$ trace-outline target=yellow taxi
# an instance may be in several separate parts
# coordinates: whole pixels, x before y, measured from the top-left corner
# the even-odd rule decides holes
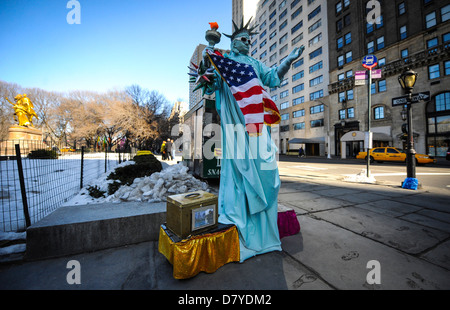
[[[377,161],[378,162],[388,161],[401,162],[406,162],[406,154],[403,150],[393,147],[378,147],[370,150],[370,158],[371,162]],[[422,164],[435,163],[436,161],[433,156],[423,154],[419,154],[415,154],[417,164]],[[359,159],[367,159],[367,152],[359,152],[356,158]]]
[[[66,147],[61,148],[61,152],[75,152],[76,150],[70,147],[66,146]]]

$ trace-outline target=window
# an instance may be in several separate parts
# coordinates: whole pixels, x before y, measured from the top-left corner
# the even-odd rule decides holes
[[[346,118],[346,111],[344,108],[343,110],[339,110],[339,120],[342,120]]]
[[[337,48],[339,49],[343,47],[344,45],[344,39],[345,38],[341,37],[337,39]]]
[[[385,92],[387,90],[386,81],[387,80],[379,80],[378,83],[378,88],[379,92]]]
[[[260,47],[261,48],[265,46],[267,42],[267,40],[263,40],[265,41],[261,42]]]
[[[276,41],[275,43],[270,46],[269,51],[270,52],[271,52],[276,49],[277,45]]]
[[[348,118],[354,118],[355,116],[354,112],[354,108],[351,108],[347,109],[347,114]]]
[[[323,81],[323,76],[322,75],[315,78],[310,80],[309,83],[310,87],[312,87],[322,83]]]
[[[323,90],[321,90],[311,93],[310,94],[310,101],[314,101],[315,100],[323,97]]]
[[[385,44],[384,43],[384,36],[380,37],[377,40],[377,50],[381,50],[380,49],[384,48]]]
[[[371,94],[375,94],[376,92],[376,85],[374,81],[371,85]]]
[[[269,62],[273,62],[276,58],[277,54],[275,53],[269,57]]]
[[[312,120],[311,123],[311,128],[319,127],[323,127],[324,125],[324,121],[323,119],[319,119],[317,120]]]
[[[346,101],[346,93],[344,92],[339,92],[338,97],[338,99],[340,103]]]
[[[323,62],[321,61],[309,67],[309,73],[312,73],[323,68]]]
[[[300,7],[300,8],[296,10],[292,15],[291,13],[291,18],[292,20],[296,18],[302,11],[302,7]]]
[[[384,119],[384,107],[375,107],[374,110],[374,118],[375,120]]]
[[[288,47],[287,43],[286,45],[281,48],[279,52],[280,54],[281,55],[287,51]]]
[[[446,7],[441,8],[441,22],[446,22],[444,21],[450,20],[450,4],[448,5],[444,6]]]
[[[436,112],[450,110],[450,92],[446,92],[439,95],[435,97]]]
[[[338,32],[342,30],[343,26],[343,22],[342,20],[338,20],[336,23],[336,31]]]
[[[352,88],[351,90],[347,90],[347,100],[353,100],[354,98],[354,92]]]
[[[310,60],[322,54],[322,47],[319,48],[311,53],[309,55]]]
[[[406,25],[401,27],[400,28],[400,39],[402,40],[406,38],[407,38],[407,29]]]
[[[303,21],[300,21],[299,23],[294,26],[291,30],[291,34],[293,34],[302,27],[303,23]]]
[[[301,0],[294,0],[291,4],[291,9],[295,7],[298,3],[300,3]]]
[[[296,37],[291,41],[292,45],[294,45],[303,39],[303,33],[302,33]]]
[[[320,19],[308,28],[308,32],[310,33],[312,32],[321,26],[321,19]]]
[[[437,52],[438,40],[437,38],[434,38],[427,41],[427,45],[428,53],[430,54],[435,53]]]
[[[372,41],[368,43],[367,46],[367,50],[368,54],[372,54],[375,51],[374,46],[374,41]]]
[[[346,78],[349,78],[353,76],[353,71],[351,70],[347,71],[346,70],[345,76],[346,74]]]
[[[309,41],[309,47],[321,41],[322,39],[322,33],[319,33],[319,34],[310,40]]]
[[[303,70],[297,73],[292,76],[292,80],[293,82],[298,80],[304,77],[304,72]]]
[[[287,20],[285,20],[281,25],[280,23],[279,29],[280,31],[284,29],[287,25]]]
[[[367,23],[366,26],[366,30],[367,34],[369,34],[373,32],[374,30],[374,24],[372,23]]]
[[[352,40],[351,37],[351,32],[350,32],[346,34],[345,37],[345,43],[346,45],[350,44]]]
[[[304,85],[303,83],[299,85],[298,85],[294,87],[293,86],[292,92],[293,94],[301,91],[304,89]]]
[[[344,26],[347,26],[351,24],[351,18],[349,13],[348,15],[344,16]]]
[[[386,58],[384,57],[380,59],[379,59],[378,63],[378,67],[380,68],[384,66],[385,66],[386,62]]]
[[[260,35],[260,39],[261,39],[266,35],[267,31],[265,29]]]
[[[440,71],[439,64],[435,64],[428,67],[429,80],[430,79],[439,78],[440,76]]]
[[[276,24],[277,20],[274,20],[269,26],[269,30],[270,30],[276,26]]]
[[[305,123],[303,122],[299,123],[296,123],[292,126],[294,126],[294,130],[300,130],[305,129]]]
[[[347,8],[350,4],[350,0],[344,0],[344,8]]]
[[[436,25],[436,14],[437,13],[433,12],[427,15],[426,16],[426,28],[428,28],[432,27]]]
[[[285,42],[287,39],[287,34],[283,35],[279,40],[280,45],[281,44]]]
[[[270,34],[269,39],[271,39],[275,37],[277,33],[276,29],[275,31],[274,31]]]
[[[308,20],[310,20],[320,13],[321,11],[321,6],[319,5],[316,9],[309,14],[308,15]]]
[[[405,49],[401,51],[401,58],[403,59],[407,59],[409,55],[409,53],[408,49]]]
[[[324,106],[325,105],[321,104],[319,105],[318,105],[310,107],[310,114],[315,114],[320,113],[324,111]]]
[[[296,97],[293,101],[293,106],[303,103],[304,103],[304,96],[300,96],[302,97],[297,98]]]
[[[287,97],[289,95],[289,91],[287,90],[280,93],[280,99],[283,98]]]
[[[338,75],[338,81],[341,81],[345,79],[345,75],[346,74],[342,73]]]
[[[289,115],[287,112],[286,114],[282,114],[281,117],[281,119],[282,121],[289,120]]]
[[[293,63],[293,68],[297,68],[301,66],[302,64],[303,66],[304,60],[302,57],[301,59],[300,59],[297,61]]]
[[[293,112],[293,118],[297,118],[300,117],[305,116],[305,111],[303,108],[302,110],[296,111]]]
[[[342,10],[342,3],[340,2],[339,1],[336,5],[336,14],[339,14]]]
[[[286,16],[287,14],[287,9],[285,9],[279,16],[279,20],[280,20]]]
[[[398,7],[398,15],[402,15],[406,13],[406,10],[405,3],[403,2],[399,4]]]
[[[285,109],[289,107],[289,102],[284,102],[280,104],[280,110]]]
[[[342,55],[338,57],[338,67],[340,67],[344,65],[344,56]]]
[[[444,64],[444,74],[446,75],[450,75],[450,61],[445,61]]]
[[[348,63],[352,61],[352,51],[350,51],[345,54],[346,59],[346,63]]]

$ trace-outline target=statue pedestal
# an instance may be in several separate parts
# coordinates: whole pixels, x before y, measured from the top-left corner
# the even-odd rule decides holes
[[[4,141],[0,143],[0,156],[15,156],[15,143],[20,145],[22,155],[26,155],[33,150],[40,149],[45,147],[42,142],[42,138],[43,134],[41,130],[34,128],[30,127],[18,126],[11,126],[8,131],[8,140]]]

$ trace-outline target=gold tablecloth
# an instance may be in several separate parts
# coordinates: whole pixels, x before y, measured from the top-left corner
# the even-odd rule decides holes
[[[161,225],[159,239],[159,252],[163,254],[173,266],[173,277],[176,279],[185,279],[193,277],[201,272],[212,273],[224,265],[230,262],[239,262],[240,258],[239,238],[236,226],[233,226],[222,231],[195,236],[182,240],[179,242],[174,242]]]

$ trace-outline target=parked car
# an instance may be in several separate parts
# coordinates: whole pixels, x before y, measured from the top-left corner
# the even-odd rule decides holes
[[[378,147],[370,150],[370,161],[372,162],[376,161],[379,162],[387,161],[402,162],[406,162],[406,154],[403,150],[393,147]],[[416,162],[418,164],[422,164],[435,163],[436,161],[433,156],[422,154],[415,154]],[[356,158],[359,159],[367,159],[367,152],[359,152]]]

